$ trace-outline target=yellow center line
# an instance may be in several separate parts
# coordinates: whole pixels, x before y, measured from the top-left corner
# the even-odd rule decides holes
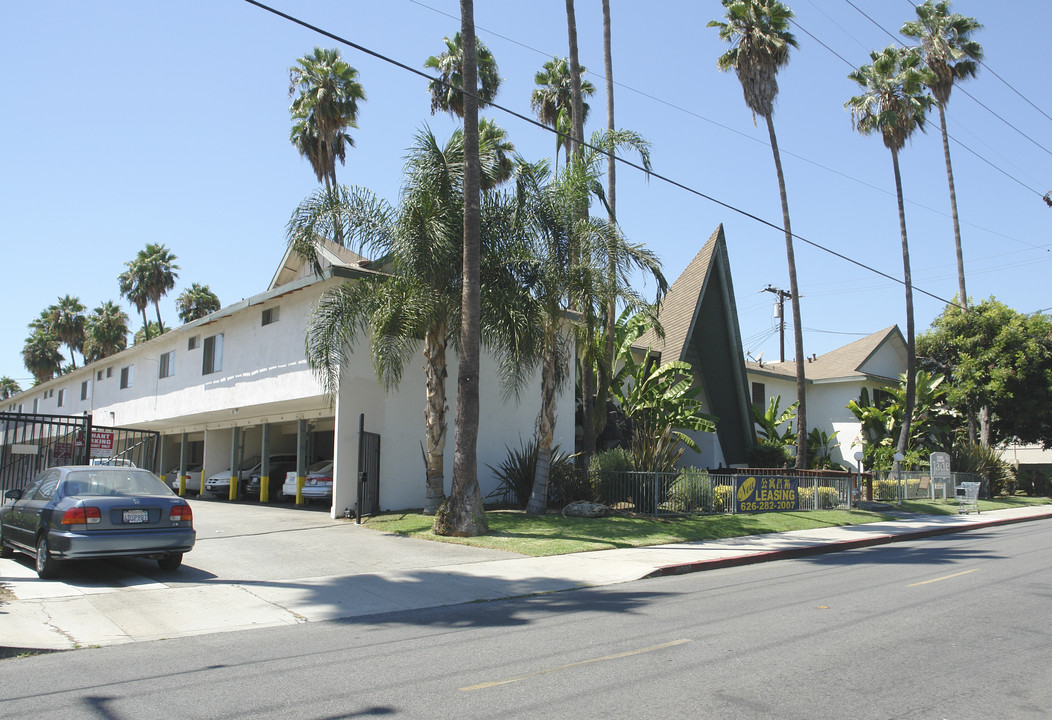
[[[500,680],[460,688],[461,691],[474,691],[512,683],[548,674],[595,663],[613,660],[656,651],[690,642],[690,639],[681,639],[666,643],[596,658],[581,661]]]
[[[969,574],[976,571],[978,569],[973,569],[949,575],[924,581],[918,582],[908,585],[908,587],[914,587],[928,584],[944,580],[958,577]]]

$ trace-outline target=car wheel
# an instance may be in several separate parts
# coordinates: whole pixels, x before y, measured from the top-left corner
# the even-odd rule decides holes
[[[38,575],[41,579],[52,579],[58,575],[61,563],[58,559],[51,556],[49,549],[46,535],[41,535],[37,543],[35,561],[35,568]]]
[[[172,553],[157,560],[160,569],[164,571],[173,571],[179,568],[182,562],[183,557],[183,553]]]

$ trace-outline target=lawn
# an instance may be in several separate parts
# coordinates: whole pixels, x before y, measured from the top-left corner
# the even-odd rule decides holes
[[[692,516],[666,519],[621,515],[599,518],[564,517],[555,511],[537,517],[513,510],[486,511],[491,531],[487,535],[470,538],[456,538],[437,536],[431,532],[433,518],[412,512],[388,513],[364,519],[365,527],[415,538],[503,550],[533,556],[545,556],[596,550],[656,545],[826,527],[862,524],[897,519],[878,512],[858,510],[836,510]],[[957,514],[957,502],[952,500],[908,501],[899,506],[892,504],[894,510],[925,514]],[[1049,498],[1034,498],[1019,495],[979,501],[980,511],[1018,507],[1052,502]]]
[[[669,519],[655,519],[647,517],[614,516],[602,518],[567,518],[555,512],[539,516],[528,515],[520,511],[487,511],[490,533],[484,536],[469,538],[439,537],[431,532],[432,518],[418,513],[389,513],[365,519],[365,527],[417,538],[504,550],[532,556],[545,556],[595,550],[655,545],[835,526],[862,524],[891,519],[880,513],[857,510],[840,510],[700,516]]]

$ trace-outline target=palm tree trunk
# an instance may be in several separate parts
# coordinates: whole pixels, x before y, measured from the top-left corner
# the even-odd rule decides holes
[[[952,220],[953,224],[956,256],[958,273],[959,295],[959,301],[965,313],[968,309],[967,296],[966,292],[962,245],[955,188],[949,146],[944,104],[938,103],[942,140],[949,187]]]
[[[453,478],[450,496],[441,512],[436,513],[434,531],[439,535],[476,536],[489,532],[477,477],[477,444],[479,417],[480,317],[480,191],[478,100],[474,92],[465,92],[463,96],[464,118],[464,229],[461,346],[459,360]],[[472,0],[461,0],[463,61],[462,66],[463,88],[477,89],[476,42]]]
[[[896,451],[903,454],[907,453],[916,392],[916,356],[913,299],[909,250],[905,218],[903,196],[897,150],[891,149],[895,179],[902,248],[906,302],[907,346],[907,370],[906,405]]]
[[[141,309],[141,312],[144,323],[144,341],[148,341],[150,339],[150,335],[148,325],[148,321],[145,308],[145,304]]]
[[[425,341],[426,408],[425,413],[426,439],[426,491],[424,513],[430,515],[436,513],[444,501],[444,452],[447,432],[445,383],[447,375],[446,350],[446,328],[442,327],[428,332]]]
[[[156,313],[158,320],[159,332],[163,334],[164,333],[164,329],[159,308],[159,301],[154,300]]]
[[[555,377],[557,360],[554,329],[549,328],[546,332],[546,349],[542,373],[542,402],[537,424],[538,459],[532,491],[525,511],[530,514],[540,514],[547,510],[548,487],[555,421],[555,406],[556,386]]]
[[[768,112],[766,118],[778,181],[785,236],[787,263],[789,276],[796,360],[797,422],[798,429],[797,440],[796,469],[803,469],[807,468],[807,444],[805,358],[802,335],[802,321],[800,309],[800,296],[798,284],[788,202],[784,178],[773,120],[773,113]]]

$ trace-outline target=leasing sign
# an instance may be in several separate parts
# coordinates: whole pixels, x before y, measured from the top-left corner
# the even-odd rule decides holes
[[[793,511],[799,509],[798,479],[793,477],[750,476],[737,476],[735,480],[735,512]]]

